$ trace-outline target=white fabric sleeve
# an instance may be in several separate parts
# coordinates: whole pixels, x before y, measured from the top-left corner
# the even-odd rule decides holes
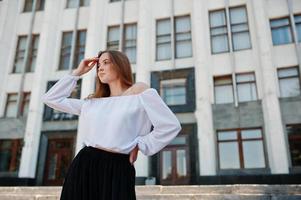
[[[85,100],[82,99],[68,98],[71,94],[75,87],[76,87],[77,81],[80,77],[81,76],[70,75],[72,74],[67,74],[64,76],[53,85],[42,97],[42,101],[48,106],[56,110],[72,114],[79,115],[80,115],[81,109],[82,106]]]
[[[153,155],[162,149],[167,145],[175,138],[182,128],[179,121],[175,115],[169,108],[157,92],[157,90],[153,88],[150,88],[140,94],[139,97],[144,108],[154,128],[151,132],[146,135],[142,136],[138,136],[137,140],[139,150],[145,155],[149,156]]]

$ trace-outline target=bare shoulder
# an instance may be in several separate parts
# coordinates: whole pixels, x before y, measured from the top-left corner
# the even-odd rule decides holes
[[[134,94],[138,94],[144,91],[149,88],[151,87],[146,83],[142,82],[137,82],[133,85],[132,86],[132,90]]]

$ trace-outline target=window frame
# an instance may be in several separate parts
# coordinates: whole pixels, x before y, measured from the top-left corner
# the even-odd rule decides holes
[[[269,19],[270,25],[271,35],[273,47],[274,46],[286,45],[294,43],[294,40],[292,27],[292,23],[289,16],[284,16],[286,17],[273,18]],[[291,39],[291,41],[287,43],[280,43],[276,44],[274,43],[273,34],[273,30],[282,28],[284,27],[288,27],[289,32]],[[280,20],[284,20],[282,19],[288,19],[288,25],[284,25],[273,27],[272,26],[272,21]]]
[[[233,170],[243,170],[262,169],[267,169],[268,167],[267,157],[265,140],[264,136],[263,129],[262,127],[253,127],[251,128],[240,128],[228,129],[224,129],[216,130],[216,136],[217,154],[218,170],[222,171]],[[265,167],[263,168],[245,168],[244,162],[243,147],[243,142],[245,141],[262,141],[263,149],[264,163]],[[220,156],[219,151],[219,143],[226,143],[228,142],[237,142],[238,146],[239,166],[241,168],[221,168]],[[242,136],[241,132],[246,130],[260,130],[261,134],[261,137],[243,139]],[[218,136],[219,132],[227,132],[229,131],[235,131],[236,133],[237,139],[218,140]]]

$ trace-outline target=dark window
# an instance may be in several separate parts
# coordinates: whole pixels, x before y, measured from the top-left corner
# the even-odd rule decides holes
[[[63,32],[61,47],[60,60],[59,69],[62,70],[67,70],[69,67],[70,60],[71,54],[72,36],[73,35],[72,32]]]
[[[74,120],[78,119],[78,116],[76,115],[71,114],[62,112],[51,108],[46,105],[45,105],[43,121],[51,121],[70,120]],[[69,98],[75,98],[79,99],[81,94],[81,80],[80,78],[77,82],[77,86],[76,87],[71,94]],[[55,81],[49,81],[47,85],[47,91],[57,82]]]
[[[189,68],[187,69],[170,70],[151,72],[151,86],[156,89],[162,98],[174,113],[193,112],[195,109],[195,85],[194,68]]]
[[[15,55],[13,70],[13,73],[21,73],[22,71],[23,65],[24,67],[24,62],[26,47],[27,36],[19,36],[18,39],[17,47]]]
[[[20,139],[1,139],[0,142],[0,172],[15,172],[19,170],[20,160],[22,148],[22,140]]]
[[[301,42],[301,15],[295,15],[294,17],[296,29],[298,40],[298,42]]]
[[[301,124],[297,124],[295,125],[288,125],[287,127],[287,131],[289,142],[289,147],[291,158],[292,166],[294,167],[299,166],[297,167],[301,167]]]
[[[30,12],[32,11],[33,1],[35,0],[25,0],[25,2],[23,12]],[[44,10],[45,4],[45,0],[37,0],[36,5],[36,9],[37,11]]]

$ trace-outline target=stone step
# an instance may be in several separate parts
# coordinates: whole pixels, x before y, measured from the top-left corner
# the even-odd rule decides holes
[[[224,199],[228,200],[232,199],[237,200],[243,199],[244,200],[294,200],[301,199],[301,185],[205,185],[169,186],[164,186],[157,185],[153,186],[136,186],[136,192],[138,200],[204,200],[220,200]],[[61,191],[61,187],[38,186],[36,187],[0,187],[0,200],[58,200]]]

